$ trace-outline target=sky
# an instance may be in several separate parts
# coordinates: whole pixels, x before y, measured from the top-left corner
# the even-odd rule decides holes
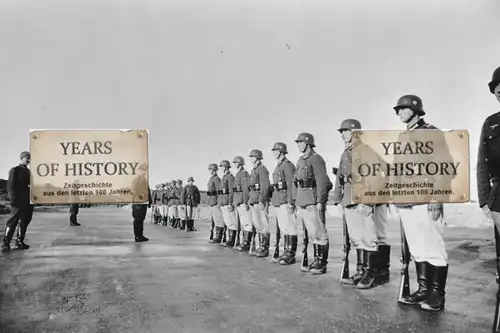
[[[500,2],[493,0],[418,0],[272,1],[213,0],[209,1],[109,0],[90,1],[66,0],[1,0],[0,5],[0,81],[1,143],[0,178],[7,178],[8,170],[19,162],[19,152],[29,149],[29,129],[148,129],[150,133],[150,184],[193,176],[200,189],[206,189],[208,164],[239,155],[246,157],[247,169],[251,168],[248,156],[251,149],[261,149],[264,154],[263,164],[272,172],[276,163],[270,150],[275,140],[288,144],[290,159],[295,162],[300,154],[294,141],[300,132],[311,132],[316,140],[317,152],[325,158],[329,170],[338,163],[343,147],[337,128],[345,118],[358,118],[366,129],[403,129],[392,108],[403,94],[418,94],[423,100],[428,122],[445,129],[469,129],[471,136],[471,194],[476,197],[475,169],[479,132],[485,118],[500,108],[487,86],[494,69],[500,66],[499,14]]]

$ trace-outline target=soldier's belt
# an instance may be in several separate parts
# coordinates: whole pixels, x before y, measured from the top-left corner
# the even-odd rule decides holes
[[[207,195],[210,196],[216,196],[217,195],[217,191],[207,191]]]
[[[261,189],[260,184],[252,184],[254,185],[250,185],[249,188],[250,190],[257,191]]]
[[[306,188],[314,188],[316,187],[316,183],[315,179],[308,179],[304,180],[302,179],[298,179],[300,180],[295,180],[294,182],[297,187]]]
[[[277,184],[273,184],[273,189],[277,191],[282,191],[287,190],[286,184],[282,183],[275,183]]]
[[[218,194],[226,195],[229,194],[229,189],[225,188],[226,189],[222,189],[218,191]]]
[[[243,192],[243,190],[242,186],[235,186],[237,187],[233,187],[233,191],[236,192]]]

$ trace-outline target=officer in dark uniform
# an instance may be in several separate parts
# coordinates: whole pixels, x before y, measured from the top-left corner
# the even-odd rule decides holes
[[[187,232],[191,231],[195,231],[194,225],[194,221],[193,214],[194,216],[194,211],[201,202],[201,198],[200,193],[198,187],[194,184],[194,180],[193,176],[188,178],[188,183],[183,189],[181,193],[180,199],[183,206],[185,210],[186,220],[185,219],[186,227]]]
[[[144,221],[146,217],[148,208],[151,208],[152,204],[152,198],[150,189],[148,186],[148,203],[140,204],[133,204],[132,207],[133,227],[135,242],[144,242],[150,240],[143,235],[144,225]]]
[[[7,222],[4,233],[2,248],[2,252],[6,252],[10,251],[10,244],[14,234],[16,227],[18,227],[16,245],[18,249],[22,250],[29,249],[29,245],[25,244],[24,241],[26,234],[27,228],[32,219],[34,206],[30,202],[30,189],[31,173],[28,167],[31,161],[29,152],[25,151],[20,154],[21,164],[10,169],[7,185],[8,194],[10,199],[11,209],[11,216]]]
[[[487,117],[483,124],[480,137],[480,142],[478,152],[477,167],[476,171],[477,175],[478,197],[479,205],[487,217],[494,222],[495,227],[500,231],[500,194],[500,111]],[[494,71],[492,79],[489,85],[490,92],[495,95],[496,99],[500,102],[500,67]]]
[[[77,222],[77,216],[79,212],[79,204],[72,204],[71,203],[69,213],[70,211],[70,226],[80,226],[81,224]]]

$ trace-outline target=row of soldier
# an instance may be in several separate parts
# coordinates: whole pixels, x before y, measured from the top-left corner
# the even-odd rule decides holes
[[[253,149],[248,156],[251,161],[252,169],[250,173],[245,169],[245,162],[243,156],[236,156],[231,163],[225,159],[218,164],[212,163],[207,167],[211,175],[207,185],[207,190],[212,228],[209,242],[242,251],[258,258],[272,257],[272,261],[285,265],[295,265],[298,241],[298,224],[303,226],[303,248],[300,270],[313,274],[324,274],[327,270],[329,251],[329,236],[327,231],[325,215],[329,192],[333,190],[333,203],[342,207],[345,230],[350,242],[356,249],[357,259],[356,272],[350,276],[344,276],[341,283],[355,285],[359,289],[368,289],[389,282],[391,246],[386,243],[389,208],[388,204],[368,205],[353,203],[351,198],[352,138],[351,131],[361,129],[361,123],[355,119],[345,119],[338,130],[345,145],[338,168],[334,168],[335,184],[330,181],[325,161],[315,150],[314,136],[306,132],[299,134],[295,141],[301,154],[296,165],[287,159],[288,149],[285,143],[277,141],[271,149],[277,162],[271,180],[268,170],[262,163],[263,155],[261,150]],[[413,293],[402,294],[398,300],[400,304],[415,305],[426,311],[439,311],[444,308],[448,263],[443,238],[443,204],[431,204],[425,205],[409,205],[397,207],[402,226],[405,241],[415,262],[419,289]],[[423,120],[425,113],[421,99],[414,95],[405,95],[398,100],[394,110],[408,130],[437,129]],[[271,242],[269,211],[272,206],[277,222],[274,247],[270,249]],[[307,250],[310,238],[313,244],[313,261],[309,264]],[[282,237],[284,242],[281,256],[279,243]],[[222,172],[222,177],[217,176],[220,167]],[[234,175],[229,171],[233,167]]]

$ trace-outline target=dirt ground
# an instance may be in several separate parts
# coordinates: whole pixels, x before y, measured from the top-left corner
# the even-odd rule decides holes
[[[446,310],[439,314],[422,313],[419,309],[397,306],[396,298],[400,275],[399,223],[390,222],[389,241],[392,245],[391,282],[371,290],[363,291],[339,285],[342,233],[340,219],[330,217],[328,224],[331,241],[329,272],[321,277],[300,273],[298,264],[285,267],[208,243],[209,223],[205,220],[197,221],[198,232],[186,233],[146,222],[145,235],[151,239],[146,243],[133,243],[130,211],[123,208],[103,208],[81,209],[79,219],[82,227],[69,227],[67,212],[49,211],[36,213],[28,232],[27,243],[33,247],[29,250],[0,254],[0,333],[61,332],[120,332],[196,333],[201,332],[269,333],[294,332],[465,332],[478,333],[491,331],[496,292],[494,250],[491,229],[448,228],[447,236],[450,263]],[[351,251],[351,269],[354,269],[355,253]],[[7,216],[0,216],[2,230]],[[414,281],[413,263],[410,273]]]

